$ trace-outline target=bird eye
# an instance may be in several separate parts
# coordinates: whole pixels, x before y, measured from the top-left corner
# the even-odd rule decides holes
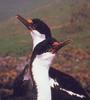
[[[33,28],[35,28],[36,30],[37,26],[36,24],[35,24],[33,24]]]

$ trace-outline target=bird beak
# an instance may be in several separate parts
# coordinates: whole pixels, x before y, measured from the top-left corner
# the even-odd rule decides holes
[[[56,53],[58,50],[67,45],[72,42],[70,41],[72,40],[67,40],[63,42],[55,42],[52,44],[53,48],[52,49],[52,53]]]
[[[67,40],[63,42],[60,42],[58,48],[59,46],[59,49],[71,43],[71,40]]]
[[[32,28],[31,26],[33,22],[32,19],[27,20],[21,16],[20,15],[16,15],[16,18],[25,25],[28,29],[29,30],[30,30],[31,32]]]

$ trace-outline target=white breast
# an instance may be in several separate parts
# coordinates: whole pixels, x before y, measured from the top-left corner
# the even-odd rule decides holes
[[[49,83],[50,85],[49,81],[49,77],[48,73],[50,65],[55,55],[56,54],[48,53],[50,52],[46,53],[45,53],[41,55],[37,55],[32,64],[32,71],[33,77],[36,83],[38,95],[38,100],[51,100],[51,89]]]

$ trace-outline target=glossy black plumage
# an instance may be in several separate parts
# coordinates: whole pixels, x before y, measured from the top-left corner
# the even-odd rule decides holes
[[[52,90],[52,100],[54,100],[55,97],[55,100],[58,100],[60,97],[60,100],[88,100],[88,97],[85,91],[82,87],[80,83],[78,82],[72,77],[71,76],[59,71],[54,69],[54,68],[51,67],[49,71],[49,76],[54,79],[54,80],[58,82],[59,86],[56,86],[51,88]],[[32,31],[33,29],[36,30],[42,34],[44,34],[47,40],[48,37],[49,39],[52,38],[50,29],[49,28],[42,20],[38,19],[32,19],[33,24],[32,22],[32,24],[28,24],[28,22],[23,17],[19,16],[18,15],[20,21],[20,17],[23,18],[26,22],[24,23],[23,22],[22,22],[28,29]],[[77,93],[77,94],[86,96],[86,98],[82,98],[82,99],[75,96],[71,96],[71,95],[65,92],[60,90],[59,88],[62,88],[72,92]],[[30,26],[32,29],[29,29]],[[31,58],[34,59],[35,55],[34,57]],[[33,61],[32,59],[31,62]],[[27,22],[27,24],[25,24],[26,23]]]

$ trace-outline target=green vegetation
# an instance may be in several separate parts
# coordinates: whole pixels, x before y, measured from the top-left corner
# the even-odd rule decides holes
[[[30,36],[28,31],[27,30],[15,17],[16,14],[20,14],[28,19],[29,18],[39,18],[45,21],[50,27],[52,31],[52,35],[59,41],[61,41],[67,39],[71,39],[72,41],[72,43],[65,48],[61,50],[60,51],[57,56],[53,65],[56,68],[60,70],[68,73],[82,81],[86,84],[88,85],[90,82],[90,36],[90,0],[36,0],[38,1],[30,0],[17,0],[10,2],[12,1],[7,0],[7,2],[6,2],[3,0],[0,4],[1,5],[0,14],[3,10],[4,16],[4,18],[1,13],[0,20],[0,57],[10,55],[15,57],[16,56],[20,57],[25,55],[32,50],[32,41],[31,36]],[[6,8],[5,10],[3,6],[2,8],[2,2],[5,7]],[[16,64],[19,60],[18,58],[18,61],[14,63]],[[9,61],[7,61],[5,62],[9,63]],[[11,67],[11,64],[8,66]],[[12,62],[12,64],[14,64],[13,61]],[[24,62],[26,61],[23,61],[20,63]],[[0,61],[3,62],[3,61],[4,60]],[[8,1],[8,6],[7,4]],[[12,60],[12,56],[11,59]]]
[[[27,35],[23,34],[20,34],[16,35],[8,36],[0,37],[0,54],[5,56],[10,55],[18,55],[18,56],[26,54],[27,51],[31,50],[32,44],[31,40],[30,42],[31,38]]]
[[[88,52],[90,51],[89,41],[90,43],[90,28],[89,30],[90,24],[90,20],[89,22],[90,16],[90,12],[89,14],[90,9],[88,3],[90,1],[82,0],[57,0],[52,2],[51,0],[47,0],[44,2],[43,2],[40,0],[39,0],[36,6],[36,3],[37,2],[32,1],[31,4],[35,4],[33,7],[31,5],[30,7],[28,3],[27,2],[24,6],[24,8],[22,5],[21,7],[23,11],[23,13],[22,14],[29,17],[37,17],[43,19],[52,29],[53,36],[59,40],[59,41],[68,38],[73,40],[73,46],[84,49],[87,53]],[[12,17],[13,18],[10,18],[6,21],[1,21],[0,26],[0,55],[7,55],[11,54],[18,55],[23,55],[30,50],[31,50],[32,45],[31,38],[28,33],[27,29],[19,22],[18,21],[16,18]],[[30,8],[33,11],[29,12]],[[25,11],[25,5],[27,5],[26,8],[26,10]],[[15,6],[18,8],[19,6],[20,5]],[[20,12],[18,9],[18,13]],[[88,16],[87,18],[84,16]],[[36,7],[35,8],[35,9],[32,8]],[[66,24],[69,23],[71,24]],[[52,28],[55,27],[54,29]],[[25,34],[26,33],[28,34]]]

